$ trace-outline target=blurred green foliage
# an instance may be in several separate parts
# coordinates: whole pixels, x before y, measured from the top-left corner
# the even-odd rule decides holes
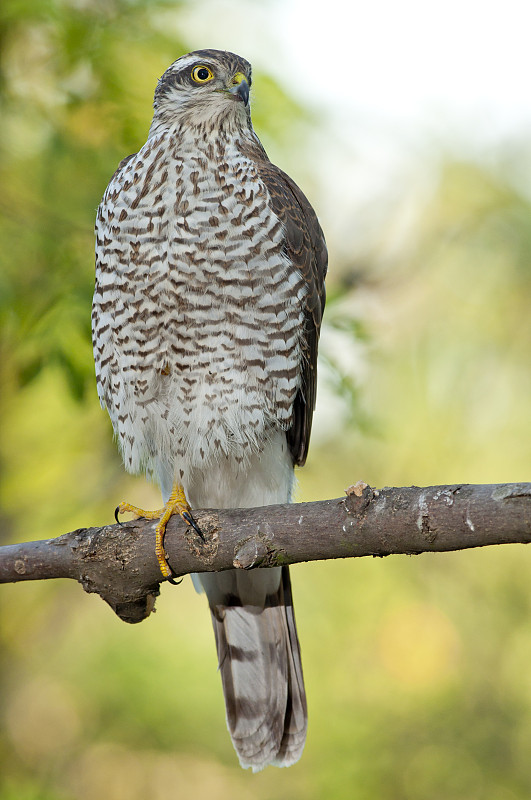
[[[531,555],[517,546],[475,552],[303,565],[292,570],[309,703],[310,727],[306,752],[298,766],[254,775],[239,770],[225,726],[213,637],[205,602],[186,580],[178,590],[165,585],[155,615],[138,627],[120,623],[102,602],[66,581],[2,586],[0,616],[0,800],[138,800],[192,794],[197,798],[412,800],[527,800],[531,795],[531,671]],[[95,391],[89,329],[93,273],[93,221],[98,201],[118,161],[145,141],[155,80],[190,45],[179,37],[179,4],[155,0],[5,0],[0,7],[1,106],[0,395],[1,538],[5,541],[49,537],[79,526],[108,522],[122,496],[146,506],[158,504],[157,492],[143,480],[125,477]],[[400,213],[381,220],[380,235],[363,266],[332,263],[318,414],[309,462],[300,475],[300,500],[335,496],[360,477],[376,486],[526,480],[530,462],[531,227],[529,199],[516,190],[503,172],[441,157],[433,190],[406,231]],[[269,77],[257,75],[254,124],[276,161],[297,146],[309,118]]]

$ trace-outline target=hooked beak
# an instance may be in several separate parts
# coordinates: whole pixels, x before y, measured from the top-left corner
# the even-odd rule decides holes
[[[250,87],[244,74],[238,71],[233,77],[227,90],[237,98],[242,100],[245,106],[247,106],[249,102]]]

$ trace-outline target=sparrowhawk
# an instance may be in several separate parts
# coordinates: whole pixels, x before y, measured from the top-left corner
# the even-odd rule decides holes
[[[251,507],[290,502],[295,466],[305,463],[315,402],[317,346],[325,298],[326,246],[316,215],[303,193],[287,175],[270,162],[252,126],[249,105],[251,65],[228,51],[200,50],[181,57],[169,67],[156,85],[153,120],[144,147],[121,162],[99,205],[96,226],[96,281],[93,309],[93,338],[99,398],[110,414],[127,470],[135,473],[145,470],[160,484],[165,509],[147,513],[123,503],[119,509],[161,519],[156,529],[156,552],[164,577],[172,576],[163,548],[164,527],[171,513],[178,513],[199,531],[190,508]],[[242,766],[258,770],[269,764],[288,766],[300,758],[306,735],[307,711],[288,567],[199,574],[194,582],[206,591],[214,628],[229,729]]]

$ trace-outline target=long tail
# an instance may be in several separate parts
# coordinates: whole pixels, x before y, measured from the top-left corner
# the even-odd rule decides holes
[[[242,767],[258,771],[268,765],[289,766],[299,759],[304,747],[307,725],[307,711],[300,652],[294,617],[289,569],[284,567],[249,571],[233,570],[221,573],[203,573],[200,578],[209,599],[226,706],[227,724]]]

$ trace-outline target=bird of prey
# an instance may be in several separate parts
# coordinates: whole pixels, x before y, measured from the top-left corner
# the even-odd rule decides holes
[[[325,298],[326,242],[314,211],[297,185],[269,160],[252,126],[249,101],[251,65],[233,52],[201,50],[179,57],[160,78],[154,95],[154,116],[145,145],[121,162],[99,205],[96,224],[96,280],[92,318],[98,394],[111,419],[127,470],[136,474],[144,470],[160,485],[165,508],[149,513],[123,502],[118,509],[159,520],[156,530],[156,554],[164,578],[173,575],[164,552],[164,532],[170,514],[179,514],[200,532],[191,509],[263,506],[290,502],[296,465],[305,463],[315,402],[317,346]],[[306,737],[307,709],[288,567],[199,574],[193,581],[207,593],[214,628],[229,731],[242,766],[257,771],[270,764],[288,766],[299,760]]]

